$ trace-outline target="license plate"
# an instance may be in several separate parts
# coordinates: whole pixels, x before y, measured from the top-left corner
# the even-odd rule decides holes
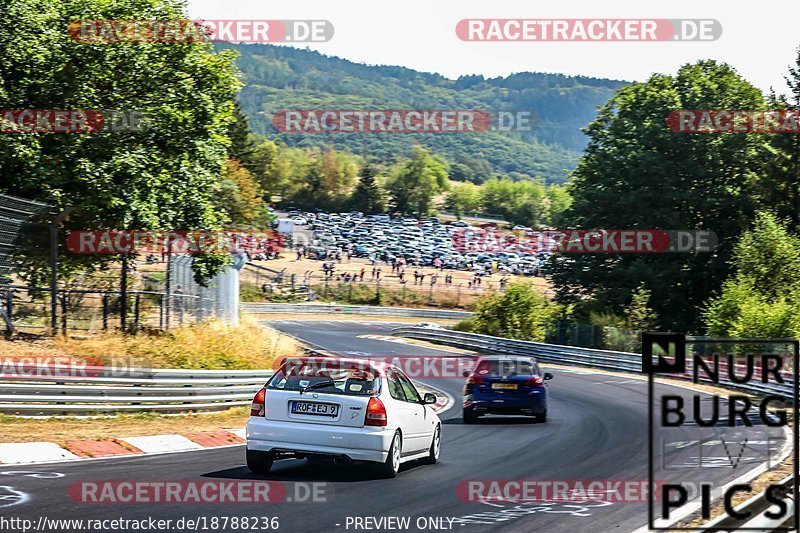
[[[492,383],[492,388],[495,389],[517,389],[517,385],[512,383]]]
[[[292,401],[290,409],[291,413],[296,414],[303,414],[336,417],[338,414],[338,405],[326,403],[299,401]]]

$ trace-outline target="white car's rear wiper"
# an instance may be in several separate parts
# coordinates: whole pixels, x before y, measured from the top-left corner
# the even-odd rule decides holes
[[[316,383],[310,384],[303,388],[299,393],[301,396],[305,392],[312,389],[325,387],[327,386],[334,385],[335,387],[335,382],[332,380],[328,380],[326,381],[321,381]]]

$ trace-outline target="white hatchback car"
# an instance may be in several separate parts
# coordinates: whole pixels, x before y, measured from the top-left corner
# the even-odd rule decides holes
[[[330,457],[343,462],[364,461],[373,463],[384,477],[395,477],[402,463],[420,459],[429,464],[436,463],[440,453],[441,421],[430,405],[436,402],[436,396],[429,393],[421,396],[412,382],[399,368],[381,362],[339,358],[305,357],[286,359],[265,386],[255,395],[246,427],[246,456],[248,468],[255,473],[267,473],[275,460],[290,458],[305,458],[311,460]]]

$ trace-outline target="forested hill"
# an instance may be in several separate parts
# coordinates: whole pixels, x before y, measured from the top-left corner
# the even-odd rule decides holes
[[[455,80],[398,66],[371,66],[287,46],[221,44],[219,48],[236,48],[241,56],[237,61],[246,85],[239,98],[254,131],[272,138],[279,137],[290,146],[329,146],[386,160],[407,154],[412,144],[419,143],[442,155],[452,163],[451,174],[453,178],[481,181],[493,173],[540,177],[550,182],[564,181],[564,171],[573,169],[587,140],[580,130],[594,118],[597,109],[625,82],[578,76],[524,72],[501,78],[485,79],[481,76],[464,76]],[[272,115],[278,109],[484,109],[495,115],[498,111],[530,111],[534,127],[528,132],[491,132],[460,134],[375,134],[353,133],[316,134],[277,133],[271,124]]]

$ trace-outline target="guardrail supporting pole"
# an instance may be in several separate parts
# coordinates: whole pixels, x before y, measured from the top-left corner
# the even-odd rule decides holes
[[[58,297],[57,288],[58,276],[57,272],[58,264],[58,226],[54,222],[50,227],[50,279],[51,313],[51,330],[52,334],[56,333],[58,326]]]
[[[120,288],[121,292],[120,311],[120,326],[123,333],[127,331],[127,281],[128,259],[127,254],[122,254],[122,267]]]
[[[171,253],[167,253],[167,261],[165,285],[166,295],[163,306],[164,318],[164,329],[168,331],[170,329],[171,313],[172,304],[171,291],[172,263],[172,257]]]
[[[109,295],[104,293],[102,300],[103,311],[102,322],[102,327],[103,331],[107,331],[108,329],[109,302]]]
[[[139,328],[140,322],[140,301],[141,295],[136,293],[135,297],[134,312],[134,316],[133,333],[136,334]]]
[[[6,311],[8,315],[9,319],[11,319],[13,312],[13,289],[9,288],[6,293]]]
[[[67,335],[67,303],[68,295],[65,291],[61,296],[61,329],[62,335]]]

